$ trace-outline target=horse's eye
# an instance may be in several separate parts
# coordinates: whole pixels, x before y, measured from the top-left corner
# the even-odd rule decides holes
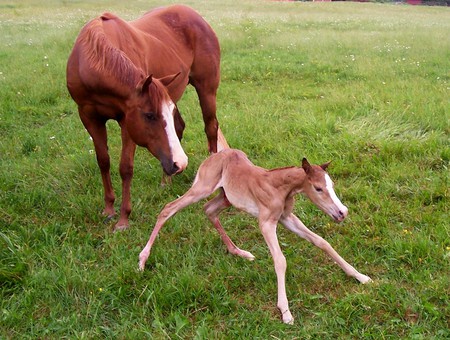
[[[144,112],[144,117],[149,121],[156,121],[157,119],[157,117],[155,113],[153,112],[146,112],[145,114]]]
[[[315,187],[315,190],[318,192],[323,192],[323,189],[319,187]]]

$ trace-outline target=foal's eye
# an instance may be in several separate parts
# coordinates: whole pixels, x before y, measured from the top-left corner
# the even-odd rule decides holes
[[[144,117],[149,121],[156,121],[157,119],[157,117],[155,113],[153,112],[146,112],[145,114],[144,112]]]
[[[318,192],[323,192],[323,189],[319,187],[315,187],[315,190]]]

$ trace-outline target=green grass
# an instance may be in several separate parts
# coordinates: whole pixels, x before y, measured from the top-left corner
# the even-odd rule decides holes
[[[450,93],[450,13],[448,8],[403,6],[363,3],[294,3],[259,1],[186,1],[203,15],[216,31],[222,46],[222,80],[218,97],[218,117],[229,144],[246,152],[256,164],[269,168],[298,164],[303,156],[316,163],[334,160],[330,169],[338,195],[351,211],[348,219],[338,226],[306,200],[299,198],[295,211],[307,226],[327,239],[344,258],[375,281],[370,285],[361,285],[349,278],[319,250],[280,227],[279,238],[288,263],[287,290],[296,325],[282,325],[276,305],[276,281],[272,261],[254,219],[232,210],[222,215],[223,224],[236,244],[257,256],[253,263],[227,254],[215,230],[201,212],[201,204],[191,206],[168,222],[155,244],[144,273],[137,272],[138,254],[147,241],[160,208],[188,189],[198,166],[208,153],[195,91],[188,89],[179,105],[187,124],[183,145],[190,159],[190,167],[167,187],[160,187],[161,171],[157,161],[141,148],[137,153],[132,195],[133,207],[130,230],[112,234],[114,222],[103,224],[101,181],[91,143],[65,87],[65,64],[76,36],[84,23],[104,11],[112,11],[130,20],[167,1],[45,1],[0,1],[0,321],[0,338],[12,339],[51,338],[238,338],[285,339],[296,338],[441,339],[450,337],[449,322],[450,233],[449,229]],[[120,202],[118,163],[120,148],[119,127],[113,122],[108,124],[115,189]]]

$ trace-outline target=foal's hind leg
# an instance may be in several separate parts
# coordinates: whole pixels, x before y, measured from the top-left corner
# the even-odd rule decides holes
[[[217,181],[206,181],[198,180],[199,174],[197,177],[192,187],[181,197],[167,204],[163,209],[158,216],[156,224],[146,245],[139,255],[139,269],[144,271],[145,264],[149,256],[153,244],[160,230],[166,221],[172,216],[185,207],[209,196],[217,189]]]
[[[231,205],[227,199],[224,193],[223,189],[221,189],[220,194],[205,204],[204,209],[206,214],[220,235],[222,240],[225,244],[229,252],[234,255],[237,255],[250,260],[254,260],[255,259],[254,255],[247,251],[241,249],[236,246],[226,233],[217,216],[225,209]]]
[[[110,174],[110,158],[108,153],[107,138],[107,132],[104,120],[89,118],[97,113],[93,109],[88,107],[79,108],[80,117],[84,125],[91,137],[92,137],[96,154],[97,162],[101,172],[102,181],[104,189],[104,197],[105,207],[103,211],[103,215],[107,216],[108,219],[112,218],[115,214],[114,205],[115,197]]]

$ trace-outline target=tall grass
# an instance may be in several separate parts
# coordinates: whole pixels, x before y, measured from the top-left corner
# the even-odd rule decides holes
[[[183,145],[190,159],[190,166],[167,187],[160,187],[161,170],[157,161],[141,148],[137,153],[132,193],[133,207],[130,230],[112,234],[113,221],[105,224],[101,215],[102,187],[91,140],[84,130],[65,87],[65,64],[76,35],[86,21],[107,10],[133,20],[149,9],[171,1],[76,1],[26,1],[18,2],[0,1],[0,186],[0,313],[2,338],[368,338],[448,339],[450,234],[449,229],[449,127],[450,13],[448,9],[359,3],[297,3],[249,1],[185,2],[199,11],[215,29],[222,46],[222,80],[218,97],[218,114],[221,126],[231,146],[244,150],[255,163],[268,168],[297,164],[304,155],[315,164],[332,159],[331,175],[335,179],[337,192],[351,212],[346,222],[338,226],[306,200],[299,198],[295,211],[310,228],[326,238],[351,264],[374,279],[374,284],[362,286],[346,277],[320,250],[280,228],[279,239],[288,262],[287,289],[296,324],[290,327],[282,324],[276,306],[276,280],[270,255],[253,219],[232,210],[222,215],[223,223],[231,238],[241,247],[254,253],[256,261],[250,262],[229,255],[197,203],[177,215],[162,230],[143,274],[137,271],[137,256],[146,242],[160,208],[188,189],[198,166],[208,153],[196,94],[190,87],[178,105],[187,124]],[[120,180],[117,169],[120,146],[119,129],[113,121],[108,125],[113,166],[113,179],[120,201]]]

